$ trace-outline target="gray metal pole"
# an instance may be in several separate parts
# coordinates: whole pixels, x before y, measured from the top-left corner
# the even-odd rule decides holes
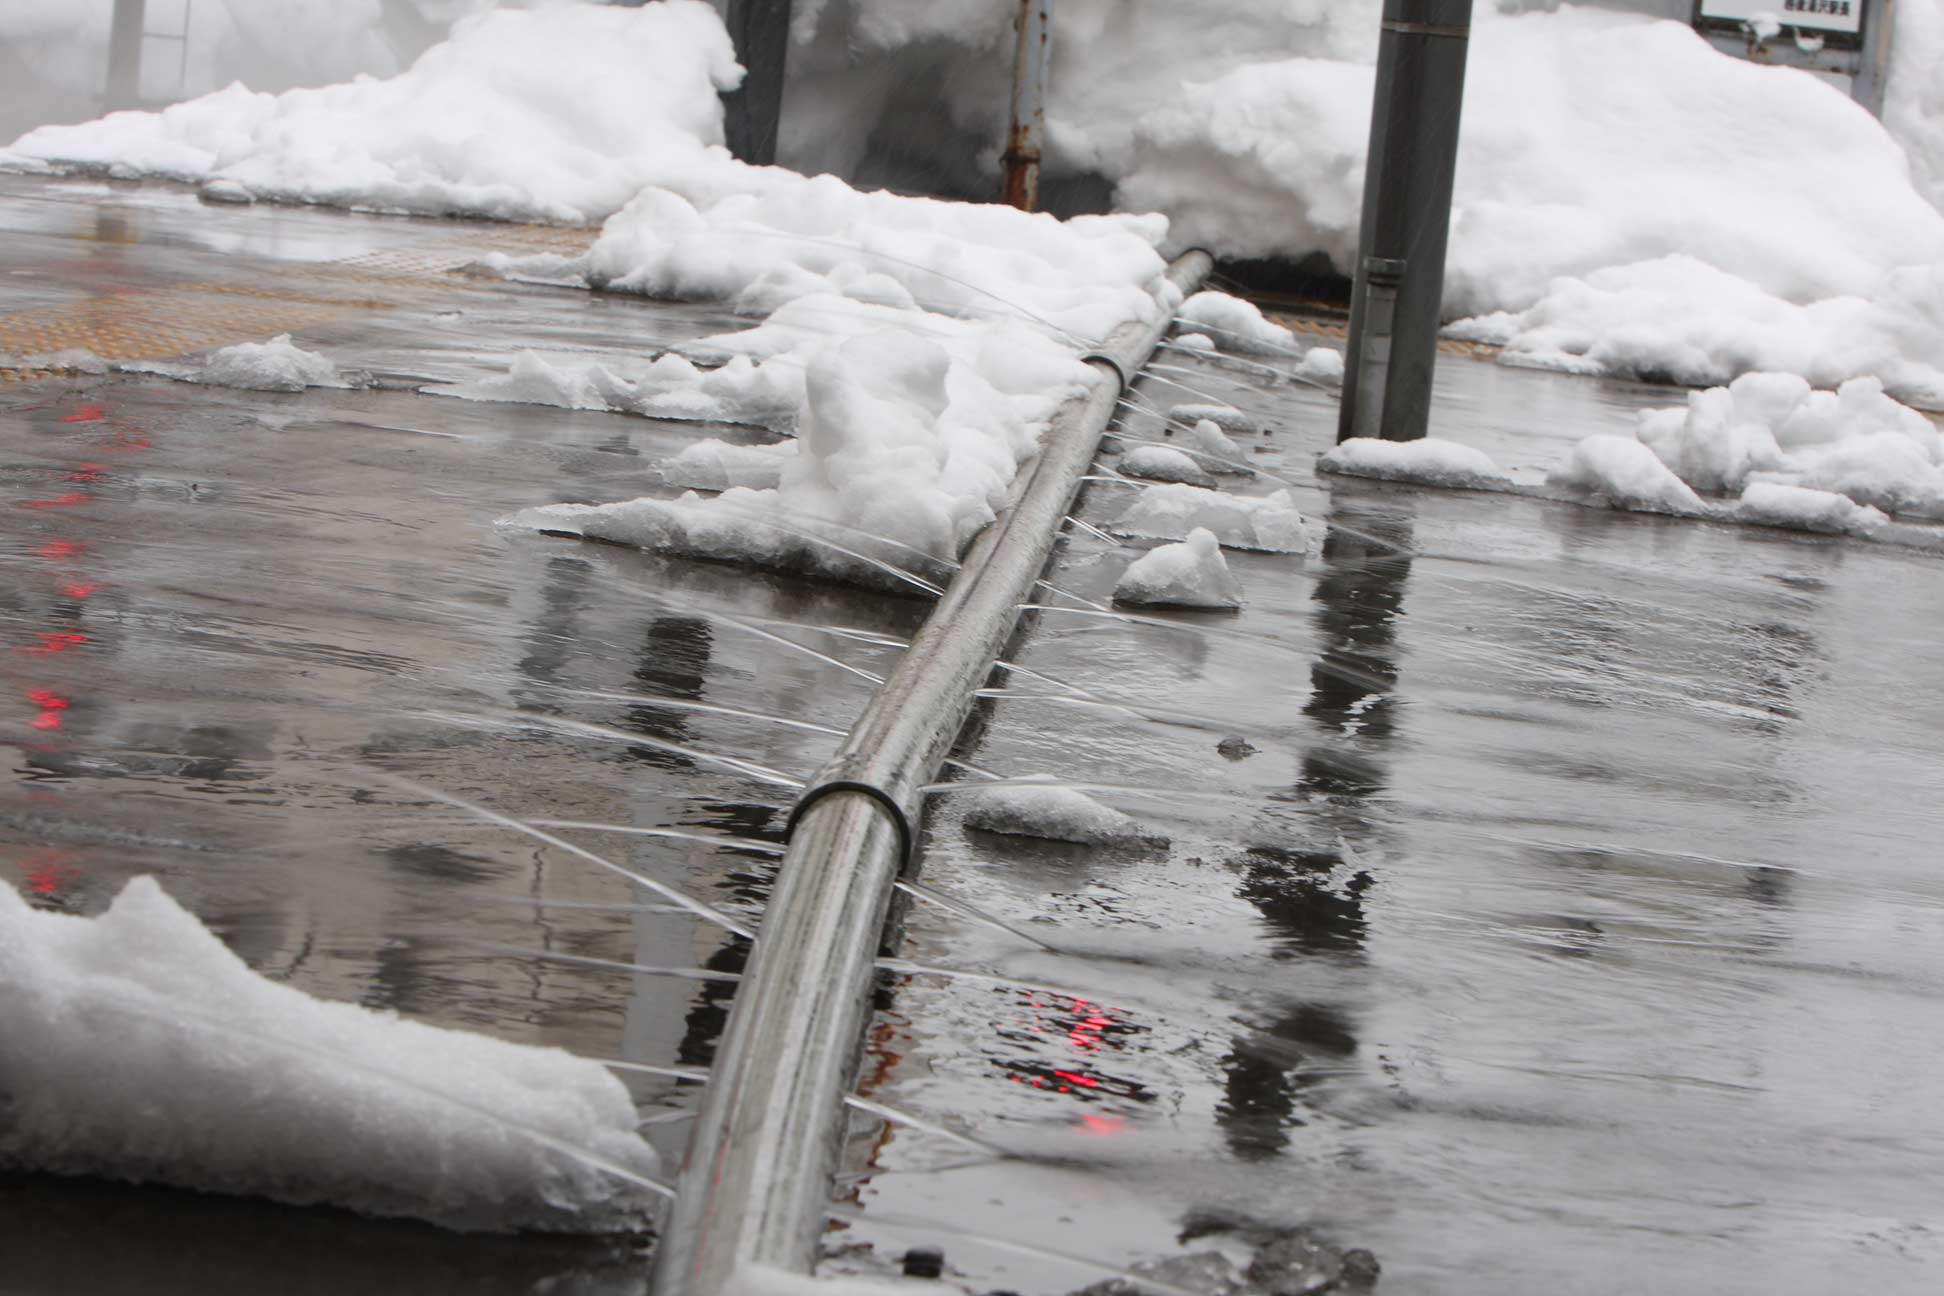
[[[110,111],[135,108],[140,106],[140,74],[145,23],[145,0],[115,0],[111,24],[104,106]]]
[[[1003,201],[1024,211],[1036,209],[1044,122],[1044,88],[1050,53],[1050,23],[1052,0],[1019,0],[1019,9],[1010,128],[1003,158]]]
[[[792,16],[792,0],[716,0],[735,48],[737,58],[745,70],[745,80],[737,90],[724,94],[726,142],[734,157],[759,166],[775,163]]]
[[[1403,441],[1426,436],[1441,307],[1472,0],[1385,0],[1380,41],[1338,440],[1366,437]]]
[[[1897,0],[1865,0],[1862,39],[1857,70],[1852,81],[1852,98],[1880,120],[1889,78]]]

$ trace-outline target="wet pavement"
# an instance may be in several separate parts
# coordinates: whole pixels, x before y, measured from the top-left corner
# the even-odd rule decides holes
[[[926,880],[1056,944],[1048,953],[928,906],[910,912],[905,957],[1018,982],[887,976],[859,1088],[1015,1153],[986,1160],[935,1136],[857,1120],[844,1198],[863,1210],[831,1244],[943,1245],[949,1272],[981,1290],[1066,1293],[1102,1276],[1051,1251],[1122,1263],[1297,1226],[1379,1257],[1385,1293],[1930,1292],[1944,1263],[1944,881],[1935,844],[1944,776],[1944,605],[1938,557],[1859,541],[1632,515],[1514,496],[1431,492],[1313,475],[1335,426],[1331,396],[1177,356],[1200,395],[1146,381],[1144,401],[1234,400],[1272,425],[1248,450],[1335,531],[1318,554],[1230,556],[1249,606],[1160,626],[1049,611],[1019,650],[1032,671],[983,712],[961,749],[982,767],[1147,788],[1101,795],[1173,837],[1170,847],[1091,851],[967,830],[960,797],[937,798],[922,862]],[[844,728],[864,705],[869,682],[755,629],[881,673],[895,651],[838,632],[911,633],[919,602],[493,529],[526,504],[621,498],[653,488],[648,465],[715,427],[414,395],[412,385],[495,371],[516,348],[633,354],[723,326],[720,312],[475,279],[453,271],[498,240],[519,251],[578,236],[305,210],[209,208],[175,188],[0,180],[0,334],[124,315],[132,350],[257,328],[379,375],[375,389],[265,396],[136,377],[48,378],[0,385],[0,876],[47,907],[91,913],[130,876],[151,871],[257,969],[311,992],[605,1058],[706,1066],[727,1006],[726,989],[559,963],[511,949],[735,971],[742,947],[619,877],[409,794],[381,777],[398,773],[512,814],[776,842],[791,790],[711,762],[724,753],[803,778],[834,744],[822,733],[674,705],[695,702]],[[484,1238],[181,1194],[0,1177],[0,1247],[8,1292],[202,1290],[635,1292],[644,1270],[629,1246]],[[1570,443],[1680,394],[1445,360],[1433,428],[1516,468],[1550,466]],[[760,912],[774,858],[758,846],[561,829],[574,842],[747,917]],[[1074,533],[1052,579],[1101,602],[1134,551]],[[692,1090],[634,1077],[647,1114],[692,1102]],[[1126,488],[1096,484],[1081,515],[1108,526]],[[651,1127],[672,1160],[682,1124]]]

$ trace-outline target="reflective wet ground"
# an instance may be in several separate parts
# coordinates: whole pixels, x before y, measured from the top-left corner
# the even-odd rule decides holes
[[[1119,1263],[1222,1243],[1224,1225],[1304,1226],[1378,1254],[1387,1292],[1930,1292],[1944,1266],[1944,883],[1935,846],[1944,756],[1939,559],[1860,542],[1314,477],[1309,462],[1335,431],[1331,397],[1172,356],[1181,380],[1269,420],[1249,453],[1336,530],[1311,556],[1232,555],[1249,607],[1157,626],[1049,611],[1026,638],[1016,676],[964,744],[979,766],[1148,789],[1100,795],[1173,836],[1168,849],[1087,851],[971,832],[953,795],[935,802],[925,878],[1060,947],[1050,954],[932,907],[911,911],[904,956],[1019,983],[888,977],[859,1088],[1013,1151],[994,1162],[933,1136],[858,1122],[845,1194],[865,1212],[831,1243],[942,1244],[953,1271],[979,1289],[1063,1293],[1102,1276],[1049,1250]],[[720,313],[475,280],[439,268],[500,234],[484,227],[295,210],[206,208],[175,189],[0,183],[0,311],[160,311],[223,284],[315,307],[296,340],[381,377],[379,389],[264,396],[119,376],[0,385],[1,877],[46,906],[91,913],[132,874],[154,872],[256,968],[314,993],[607,1058],[706,1066],[727,1005],[725,987],[556,962],[544,953],[734,971],[742,946],[623,878],[387,783],[397,773],[510,814],[745,839],[742,844],[559,829],[584,848],[752,918],[760,909],[790,787],[713,761],[727,754],[800,779],[835,741],[773,718],[843,728],[864,704],[869,680],[765,634],[880,674],[895,652],[842,631],[909,634],[920,603],[494,529],[493,520],[533,502],[619,498],[653,488],[647,465],[714,427],[414,396],[410,384],[490,370],[518,346],[630,352],[723,326]],[[637,1291],[643,1266],[629,1245],[477,1238],[180,1194],[17,1176],[0,1180],[0,1290]],[[1435,430],[1530,467],[1679,393],[1445,361]],[[1074,533],[1053,580],[1101,602],[1132,552]],[[631,1076],[648,1116],[692,1102],[690,1090]],[[1095,484],[1081,514],[1107,526],[1126,488]],[[1149,380],[1143,402],[1202,398]],[[673,1162],[683,1126],[650,1127]]]

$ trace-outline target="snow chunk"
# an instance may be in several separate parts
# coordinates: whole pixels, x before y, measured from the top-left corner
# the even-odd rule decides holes
[[[1178,335],[1173,339],[1174,344],[1181,349],[1202,352],[1212,352],[1217,350],[1215,342],[1207,334],[1192,332]]]
[[[1234,406],[1211,403],[1185,403],[1172,406],[1167,413],[1170,421],[1182,427],[1191,427],[1202,421],[1212,422],[1229,435],[1255,435],[1262,429],[1259,421]]]
[[[1209,473],[1232,475],[1249,475],[1250,469],[1242,461],[1245,453],[1223,430],[1221,426],[1211,419],[1201,419],[1196,422],[1184,438],[1184,444],[1199,464]]]
[[[534,1228],[586,1231],[642,1228],[653,1218],[648,1191],[554,1149],[567,1145],[634,1175],[654,1175],[656,1154],[636,1133],[636,1113],[625,1088],[601,1066],[566,1054],[418,1024],[349,1004],[320,1001],[258,976],[150,878],[137,878],[95,919],[40,912],[0,885],[0,1041],[0,1166],[154,1183],[423,1219],[461,1229],[505,1231]]]
[[[723,491],[737,487],[755,490],[776,488],[786,467],[799,449],[795,440],[755,446],[738,445],[711,438],[694,443],[659,465],[664,480],[673,486],[702,490]]]
[[[1178,483],[1183,482],[1205,487],[1213,485],[1213,479],[1191,455],[1173,447],[1158,445],[1139,445],[1128,451],[1118,462],[1118,471],[1127,476],[1162,482]]]
[[[514,357],[505,374],[455,384],[427,386],[424,392],[473,400],[541,404],[573,409],[629,413],[660,419],[735,423],[780,428],[793,424],[803,392],[803,366],[791,358],[772,364],[760,364],[745,356],[732,356],[726,364],[705,369],[684,356],[666,353],[644,366],[619,360],[607,362],[546,357],[528,350]]]
[[[1858,504],[1842,494],[1769,482],[1754,482],[1743,491],[1736,514],[1739,520],[1764,525],[1811,531],[1868,535],[1887,523],[1889,519],[1877,509]]]
[[[156,112],[121,112],[81,125],[41,127],[0,153],[0,164],[39,161],[209,184],[216,198],[255,197],[437,214],[460,213],[504,219],[586,223],[613,212],[645,186],[732,164],[708,148],[722,142],[718,91],[733,88],[742,78],[726,31],[708,3],[674,0],[636,8],[575,4],[499,10],[468,18],[400,75],[272,94],[254,93],[240,83]]]
[[[1482,451],[1446,439],[1427,437],[1401,443],[1373,438],[1355,438],[1338,444],[1318,458],[1318,468],[1327,472],[1436,486],[1475,489],[1494,489],[1511,485],[1508,476]]]
[[[185,382],[258,391],[295,392],[310,387],[350,388],[355,385],[324,355],[295,346],[288,334],[280,334],[265,343],[242,343],[214,351],[198,360],[182,363],[129,362],[116,367],[129,372],[149,373]]]
[[[1344,358],[1342,352],[1327,346],[1316,346],[1307,351],[1297,369],[1298,376],[1330,384],[1341,384],[1344,376]]]
[[[1203,527],[1193,528],[1185,542],[1161,545],[1130,564],[1115,587],[1114,601],[1145,605],[1231,609],[1242,606],[1241,589],[1229,570],[1214,533]]]
[[[1293,356],[1299,353],[1294,334],[1288,329],[1267,320],[1254,304],[1228,294],[1215,291],[1203,291],[1190,296],[1177,312],[1177,318],[1185,324],[1212,333],[1223,350],[1248,354]]]
[[[1305,552],[1310,541],[1307,526],[1289,491],[1283,489],[1264,497],[1237,496],[1184,484],[1152,486],[1144,490],[1112,524],[1113,529],[1128,535],[1179,540],[1200,527],[1212,532],[1221,545],[1234,548],[1276,552]]]
[[[1069,842],[1090,846],[1167,845],[1168,838],[1144,828],[1136,819],[1073,789],[1051,786],[1013,785],[964,793],[968,806],[964,821],[969,827],[995,833]]]
[[[1567,464],[1548,478],[1551,484],[1580,489],[1602,498],[1617,508],[1695,516],[1707,515],[1708,507],[1649,447],[1636,439],[1615,435],[1596,435],[1581,440],[1572,451]]]

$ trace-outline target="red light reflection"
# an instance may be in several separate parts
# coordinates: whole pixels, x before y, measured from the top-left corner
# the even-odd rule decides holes
[[[86,547],[81,542],[67,541],[51,541],[36,547],[31,552],[36,556],[52,560],[58,560],[76,556]]]
[[[83,404],[72,412],[61,417],[60,422],[65,423],[93,422],[101,420],[106,414],[103,406],[96,404]]]
[[[89,641],[87,635],[68,632],[43,632],[34,632],[34,637],[41,642],[36,646],[16,648],[17,652],[32,655],[50,655],[57,654]]]
[[[49,508],[70,506],[87,502],[93,497],[84,492],[70,492],[61,496],[47,499],[20,501],[16,507],[31,508]]]

